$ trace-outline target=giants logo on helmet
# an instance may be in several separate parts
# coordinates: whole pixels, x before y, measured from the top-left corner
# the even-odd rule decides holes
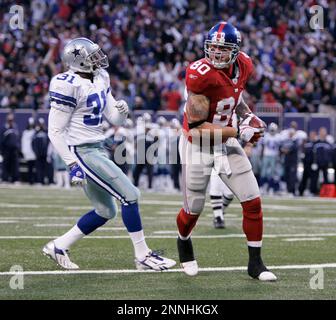
[[[223,32],[217,33],[219,32],[214,32],[212,36],[212,42],[216,42],[223,43],[224,45],[225,41],[225,33]]]

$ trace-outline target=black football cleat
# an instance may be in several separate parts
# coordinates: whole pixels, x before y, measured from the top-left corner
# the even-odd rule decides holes
[[[225,227],[225,223],[223,218],[222,220],[222,218],[218,216],[219,217],[215,217],[213,222],[214,224],[214,228],[217,229],[224,229]]]

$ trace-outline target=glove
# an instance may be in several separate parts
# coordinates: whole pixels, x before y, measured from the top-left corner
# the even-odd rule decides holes
[[[76,163],[70,167],[70,174],[69,172],[70,177],[70,181],[72,185],[77,185],[84,186],[82,185],[86,184],[86,175],[82,168]]]
[[[120,114],[122,114],[127,115],[129,110],[126,101],[122,100],[121,100],[117,101],[117,102],[115,106],[118,110]]]
[[[266,127],[266,125],[264,121],[263,121],[252,113],[250,113],[243,121],[240,125],[239,128],[240,134],[240,138],[245,142],[255,143],[264,135],[264,131]]]

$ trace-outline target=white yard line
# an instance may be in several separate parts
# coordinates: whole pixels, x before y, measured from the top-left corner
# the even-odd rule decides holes
[[[281,240],[284,241],[290,242],[303,241],[321,241],[326,239],[319,237],[314,237],[308,238],[308,237],[306,238],[288,238]]]
[[[264,221],[303,221],[311,223],[336,223],[336,218],[332,217],[325,218],[311,217],[288,217],[284,216],[278,217],[273,217],[263,216]],[[35,216],[16,216],[0,217],[0,224],[2,221],[29,220],[67,220],[78,219],[79,216]],[[226,220],[239,221],[243,218],[237,214],[225,214]],[[163,215],[176,215],[176,212],[163,211],[159,211],[158,214]],[[143,219],[155,220],[159,217],[152,216],[148,216],[144,215]],[[212,217],[212,214],[206,214],[205,217]],[[316,215],[322,214],[324,213],[316,213]],[[336,210],[332,213],[336,214]]]
[[[69,216],[65,217],[53,216],[36,216],[38,217],[32,216],[17,216],[13,217],[0,217],[0,221],[6,221],[14,219],[15,220],[70,220],[77,219],[80,217],[76,216]]]
[[[65,224],[34,224],[34,227],[66,227],[73,226],[73,224],[63,223]]]
[[[315,215],[324,214],[336,214],[336,210],[332,209],[333,204],[331,202],[330,206],[324,206],[321,208],[317,206],[290,206],[271,204],[263,204],[263,208],[265,212],[270,211],[293,212],[303,212],[306,214],[311,214]],[[72,211],[83,210],[89,210],[93,208],[90,205],[84,206],[67,206],[63,204],[28,204],[6,203],[0,203],[0,208],[25,208],[32,209],[47,208],[60,209]],[[180,207],[181,203],[177,201],[171,201],[149,200],[143,200],[140,204],[149,205],[165,205],[169,206]],[[176,215],[178,211],[162,210],[156,214],[163,215]],[[230,207],[232,209],[241,209],[241,204],[231,204]],[[206,203],[205,208],[211,208],[211,203]]]
[[[12,220],[0,220],[0,224],[8,224],[17,223],[20,221],[14,220],[16,221]]]
[[[127,231],[126,227],[101,227],[96,230],[97,231]]]
[[[310,233],[311,234],[267,234],[263,235],[263,238],[278,238],[305,237],[309,238],[314,237],[336,237],[336,233],[318,233],[314,234]],[[211,239],[232,238],[245,238],[245,234],[225,234],[223,235],[193,235],[193,239]],[[23,239],[48,239],[57,238],[58,236],[53,235],[49,235],[33,236],[27,235],[29,236],[0,236],[0,240]],[[129,239],[128,235],[113,236],[109,236],[86,236],[85,239]],[[176,235],[146,235],[146,239],[176,239]],[[170,231],[176,233],[178,231]],[[168,233],[168,230],[164,232]]]
[[[57,204],[27,204],[7,203],[0,203],[0,208],[28,208],[32,209],[47,208],[55,208],[69,210],[88,210],[92,209],[92,206],[68,206],[61,204],[57,205]]]
[[[65,223],[61,224],[34,224],[34,227],[66,227],[73,226],[73,224]],[[117,231],[121,230],[126,231],[126,228],[124,227],[102,227],[96,230],[97,231]],[[0,223],[1,225],[1,220]]]
[[[94,274],[127,274],[150,273],[155,273],[158,271],[147,270],[149,271],[143,271],[132,269],[124,269],[114,270],[111,269],[107,270],[88,270],[66,271],[33,271],[11,272],[0,272],[0,276],[23,275],[53,275]],[[323,264],[316,264],[294,265],[287,265],[269,266],[268,268],[271,270],[297,270],[301,269],[322,268],[336,268],[336,263],[327,263]],[[238,266],[234,267],[217,267],[199,268],[199,272],[215,272],[238,271],[246,271],[246,266]],[[170,269],[162,273],[174,273],[183,272],[183,269]]]

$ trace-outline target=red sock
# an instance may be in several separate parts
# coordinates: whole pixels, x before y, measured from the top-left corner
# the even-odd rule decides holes
[[[186,213],[184,209],[182,208],[177,216],[176,220],[179,232],[182,237],[188,237],[190,234],[196,223],[198,219],[199,215],[193,215]]]
[[[263,216],[260,197],[259,197],[252,200],[241,203],[243,210],[243,230],[246,236],[248,241],[261,241],[263,233]]]

